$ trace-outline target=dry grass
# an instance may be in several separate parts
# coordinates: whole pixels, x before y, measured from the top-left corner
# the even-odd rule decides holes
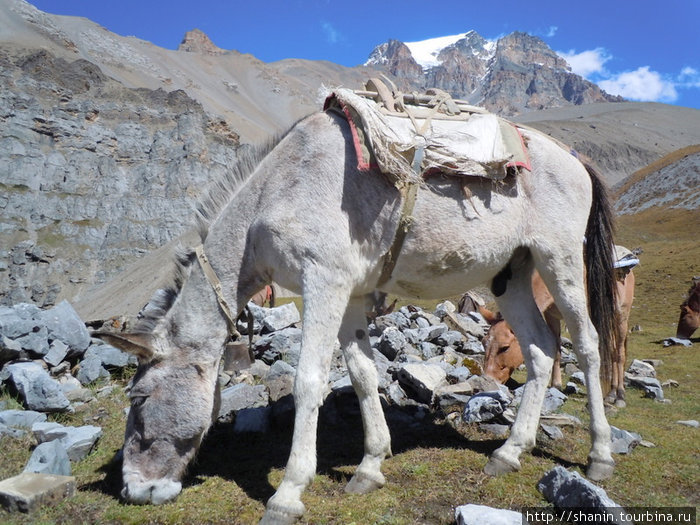
[[[347,495],[342,490],[362,455],[361,423],[356,413],[338,413],[333,406],[323,408],[319,436],[319,474],[303,497],[308,510],[301,523],[313,524],[453,524],[454,506],[471,502],[505,508],[548,505],[536,489],[536,481],[557,463],[577,470],[583,469],[589,445],[584,396],[572,396],[563,409],[584,421],[584,428],[565,428],[563,441],[541,441],[535,451],[522,457],[522,472],[491,479],[481,472],[489,454],[503,441],[469,426],[453,427],[431,414],[418,421],[411,409],[388,408],[387,414],[392,433],[394,456],[385,462],[386,487],[366,496]],[[700,383],[700,356],[695,348],[662,347],[660,340],[674,334],[679,306],[692,275],[700,275],[700,246],[697,241],[700,212],[649,211],[637,216],[621,218],[618,241],[631,248],[643,247],[642,263],[637,269],[637,292],[631,323],[642,328],[630,335],[630,358],[652,358],[664,361],[658,370],[661,381],[675,379],[680,387],[664,389],[671,404],[663,404],[644,398],[638,390],[628,390],[628,408],[609,414],[611,424],[638,433],[657,446],[650,448],[637,447],[629,456],[618,456],[615,477],[601,484],[615,501],[625,506],[688,506],[699,504],[700,430],[677,425],[676,420],[700,419],[696,388]],[[87,411],[68,417],[64,424],[101,424],[105,433],[95,452],[74,467],[79,489],[77,496],[53,508],[44,508],[31,516],[0,513],[1,523],[187,523],[253,524],[263,515],[264,503],[281,480],[291,438],[290,428],[280,428],[265,436],[234,436],[229,425],[214,427],[185,481],[185,489],[175,502],[158,507],[126,505],[119,500],[119,465],[111,461],[121,444],[124,427],[123,408],[128,404],[124,395],[91,403]],[[4,478],[19,473],[29,457],[31,440],[3,439],[0,476]]]

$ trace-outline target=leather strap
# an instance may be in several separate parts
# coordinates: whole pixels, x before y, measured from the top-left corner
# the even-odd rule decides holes
[[[200,245],[195,248],[197,259],[207,280],[212,287],[214,291],[221,311],[226,321],[229,334],[232,339],[242,337],[236,327],[236,321],[232,314],[230,307],[222,292],[222,286],[204,251],[203,245]]]

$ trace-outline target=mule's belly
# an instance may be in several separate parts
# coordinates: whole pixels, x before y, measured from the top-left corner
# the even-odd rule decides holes
[[[505,186],[502,193],[494,193],[492,181],[477,180],[468,186],[470,197],[466,198],[461,184],[453,181],[436,181],[420,191],[417,198],[410,229],[400,253],[390,281],[383,288],[398,295],[426,299],[436,299],[460,294],[467,290],[488,282],[507,265],[516,248],[529,245],[527,211],[521,204],[522,199],[515,198],[511,194],[518,195]]]

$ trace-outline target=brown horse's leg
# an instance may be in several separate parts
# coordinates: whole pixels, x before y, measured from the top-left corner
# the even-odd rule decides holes
[[[558,310],[554,313],[551,308],[544,312],[545,321],[555,337],[557,344],[552,371],[551,380],[551,385],[557,389],[562,390],[561,361],[561,325],[560,318],[558,315]]]

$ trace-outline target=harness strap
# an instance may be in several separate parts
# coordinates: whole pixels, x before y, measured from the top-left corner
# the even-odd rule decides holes
[[[389,281],[391,277],[407,234],[411,226],[413,209],[415,204],[418,188],[418,183],[409,183],[405,189],[405,193],[398,227],[391,248],[384,257],[384,262],[380,276],[376,288],[380,288]]]
[[[207,280],[214,290],[218,304],[227,324],[229,334],[231,338],[240,338],[241,336],[236,327],[236,322],[233,316],[229,305],[222,293],[222,286],[204,251],[203,245],[200,245],[195,248],[197,259]]]

